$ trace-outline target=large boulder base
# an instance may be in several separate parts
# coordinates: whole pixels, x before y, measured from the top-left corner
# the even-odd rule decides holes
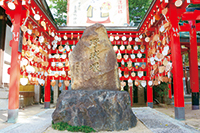
[[[56,106],[56,110],[53,112],[52,117],[54,123],[62,122],[66,122],[71,125],[76,126],[86,125],[91,127],[97,131],[104,131],[123,130],[127,130],[132,127],[136,126],[137,120],[130,107],[130,98],[128,92],[124,91],[120,91],[100,90],[93,91],[81,90],[65,90],[67,91],[63,91],[60,95]]]
[[[102,24],[97,23],[88,27],[87,27],[78,43],[71,53],[69,59],[70,68],[71,74],[71,82],[72,86],[71,86],[73,90],[119,90],[120,88],[119,83],[119,79],[117,69],[118,69],[116,55],[113,49],[111,42],[109,41],[106,29]]]

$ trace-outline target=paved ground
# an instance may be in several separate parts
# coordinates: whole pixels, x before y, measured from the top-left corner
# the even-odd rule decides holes
[[[44,110],[43,105],[33,105],[19,110],[19,115],[18,122],[14,124],[10,123],[6,123],[7,117],[7,111],[0,111],[0,133],[34,133],[32,132],[39,133],[45,131],[51,124],[51,115],[54,110],[54,108],[49,109],[45,109]]]
[[[136,127],[130,129],[126,131],[111,131],[113,132],[109,131],[103,131],[97,133],[152,133],[152,131],[147,128],[144,124],[141,123],[143,122],[138,121]],[[73,132],[63,131],[59,131],[52,129],[54,128],[49,127],[44,133],[71,133]]]
[[[200,110],[192,110],[192,108],[191,104],[185,104],[185,120],[180,122],[184,122],[183,123],[190,126],[200,131]],[[174,105],[166,105],[162,104],[160,105],[155,107],[154,109],[156,109],[156,110],[165,114],[171,117],[171,118],[175,118],[174,107]]]
[[[47,109],[44,109],[43,105],[32,105],[34,106],[29,106],[25,108],[21,109],[19,109],[19,115],[18,122],[22,122],[26,119],[39,113],[46,110]],[[3,110],[5,111],[0,110],[0,129],[4,128],[11,125],[14,125],[10,123],[6,123],[8,113],[7,115],[7,111]]]
[[[157,106],[157,107],[153,109],[147,108],[133,108],[133,110],[138,118],[139,119],[136,127],[132,128],[127,131],[120,131],[120,133],[133,133],[131,132],[140,133],[152,133],[152,131],[156,133],[164,133],[166,130],[166,133],[173,133],[171,129],[174,127],[174,129],[180,129],[179,131],[173,130],[177,133],[178,133],[182,130],[186,133],[200,132],[200,110],[194,110],[196,111],[191,110],[191,105],[186,105],[186,120],[184,121],[178,121],[174,119],[173,120],[174,114],[174,107],[170,105],[171,106],[167,106],[161,105],[163,106]],[[55,108],[45,109],[44,110],[43,105],[33,105],[19,110],[19,118],[17,123],[16,124],[6,123],[7,117],[7,111],[0,111],[0,133],[53,133],[70,133],[67,131],[58,131],[51,128],[51,115],[54,109]],[[144,119],[148,117],[146,116],[152,116],[147,119],[146,120]],[[114,131],[116,132],[111,132],[114,133],[119,133],[119,131]],[[102,133],[111,133],[109,132],[99,132]],[[199,130],[194,130],[197,129]]]
[[[198,133],[199,131],[195,129],[194,128],[187,125],[178,120],[174,119],[169,116],[162,113],[154,109],[152,109],[148,107],[142,107],[138,108],[134,108],[132,109],[137,118],[149,129],[154,133]]]
[[[9,126],[1,130],[0,131],[0,132],[5,133],[37,133],[44,132],[51,124],[51,117],[50,117],[54,109],[48,109],[46,110],[41,112],[37,114],[26,119],[24,119],[24,121],[19,122],[15,124]]]

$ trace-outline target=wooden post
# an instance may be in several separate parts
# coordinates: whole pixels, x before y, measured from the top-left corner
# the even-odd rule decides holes
[[[150,75],[150,64],[149,66],[147,62],[146,62],[148,70],[147,68],[147,78],[148,76],[147,85],[147,103],[146,103],[148,107],[153,108],[153,89],[150,85],[149,87],[149,84],[148,84],[150,80],[149,81]]]
[[[130,93],[129,91],[130,94],[131,106],[133,106],[133,88],[134,87],[130,86]]]
[[[186,89],[186,93],[189,94],[188,88],[188,84],[187,81],[188,81],[186,68],[186,63],[184,61],[184,69],[185,67],[184,73],[185,81]]]
[[[65,86],[65,90],[68,90],[68,86]]]
[[[44,108],[50,108],[51,93],[51,83],[50,78],[48,75],[46,78],[45,87],[44,94],[45,92],[44,103]],[[48,67],[46,68],[47,70],[50,69],[51,65],[51,61],[48,59],[47,58],[48,62]],[[48,54],[50,54],[50,51],[48,51]]]
[[[3,80],[2,82],[3,78],[3,71],[4,57],[5,41],[6,27],[6,23],[7,15],[5,14],[5,10],[2,8],[0,8],[0,16],[3,16],[1,17],[0,18],[0,26],[1,24],[0,29],[0,87],[4,86],[3,85]]]
[[[153,108],[153,92],[152,87],[150,87],[147,83],[147,106],[151,108]]]
[[[190,53],[190,49],[188,53],[189,63],[189,74],[190,80],[189,87],[190,85],[189,90],[188,88],[189,92],[190,95],[191,91],[191,84],[190,86],[191,83],[191,79],[192,75],[190,65],[191,67],[191,61],[190,56],[191,58]]]
[[[196,110],[199,109],[199,82],[198,67],[197,50],[197,43],[196,28],[196,24],[195,20],[191,20],[193,21],[189,21],[190,29],[190,55],[189,53],[190,59],[189,57],[190,61],[190,84],[192,91],[192,110]]]
[[[58,95],[59,88],[58,85],[58,80],[56,80],[56,84],[53,88],[54,93],[53,91],[54,94],[53,95],[54,98],[53,99],[55,105],[57,103]]]
[[[168,86],[169,90],[168,91],[168,96],[171,100],[172,98],[171,85],[171,83],[169,83]]]
[[[14,123],[16,122],[18,117],[19,101],[19,93],[20,69],[20,63],[21,53],[18,52],[19,39],[20,33],[20,29],[22,18],[22,6],[18,6],[13,13],[15,13],[14,17],[13,26],[14,26],[13,33],[13,38],[10,42],[10,46],[12,47],[11,56],[11,60],[10,75],[9,92],[8,109],[8,123]]]
[[[183,70],[182,59],[180,42],[179,29],[178,23],[179,21],[177,14],[178,11],[176,6],[174,5],[173,1],[170,1],[169,6],[169,17],[172,27],[170,30],[171,48],[172,61],[173,71],[173,77],[174,93],[174,97],[175,115],[175,119],[182,120],[186,119],[185,118],[185,113],[184,100],[183,83]]]
[[[49,76],[45,77],[47,78],[46,81],[47,79],[45,86],[45,93],[44,104],[44,108],[50,108],[50,100],[51,92],[50,88],[51,90],[50,80]]]

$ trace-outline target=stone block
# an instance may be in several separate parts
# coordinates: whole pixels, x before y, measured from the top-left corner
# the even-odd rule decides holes
[[[8,99],[0,99],[0,110],[7,110],[8,108]]]
[[[97,131],[104,131],[123,130],[127,130],[132,127],[136,126],[137,120],[130,107],[130,100],[129,93],[125,91],[121,91],[101,90],[93,90],[89,91],[85,90],[67,90],[62,92],[60,95],[57,103],[56,108],[52,115],[52,118],[55,123],[60,122],[66,122],[71,125],[76,126],[86,125],[91,127]]]
[[[8,99],[8,96],[9,92],[5,90],[0,90],[0,99]]]

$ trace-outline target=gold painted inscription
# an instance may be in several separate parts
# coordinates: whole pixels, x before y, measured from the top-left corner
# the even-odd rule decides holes
[[[75,66],[75,70],[77,77],[79,75],[79,71],[80,67],[79,66],[79,62],[76,62]]]
[[[90,55],[89,59],[93,62],[90,66],[90,70],[92,70],[94,72],[100,72],[99,63],[99,57],[100,59],[99,54],[99,50],[97,50],[97,44],[99,43],[99,39],[98,38],[96,39],[90,40],[91,46],[93,52],[90,53]]]

